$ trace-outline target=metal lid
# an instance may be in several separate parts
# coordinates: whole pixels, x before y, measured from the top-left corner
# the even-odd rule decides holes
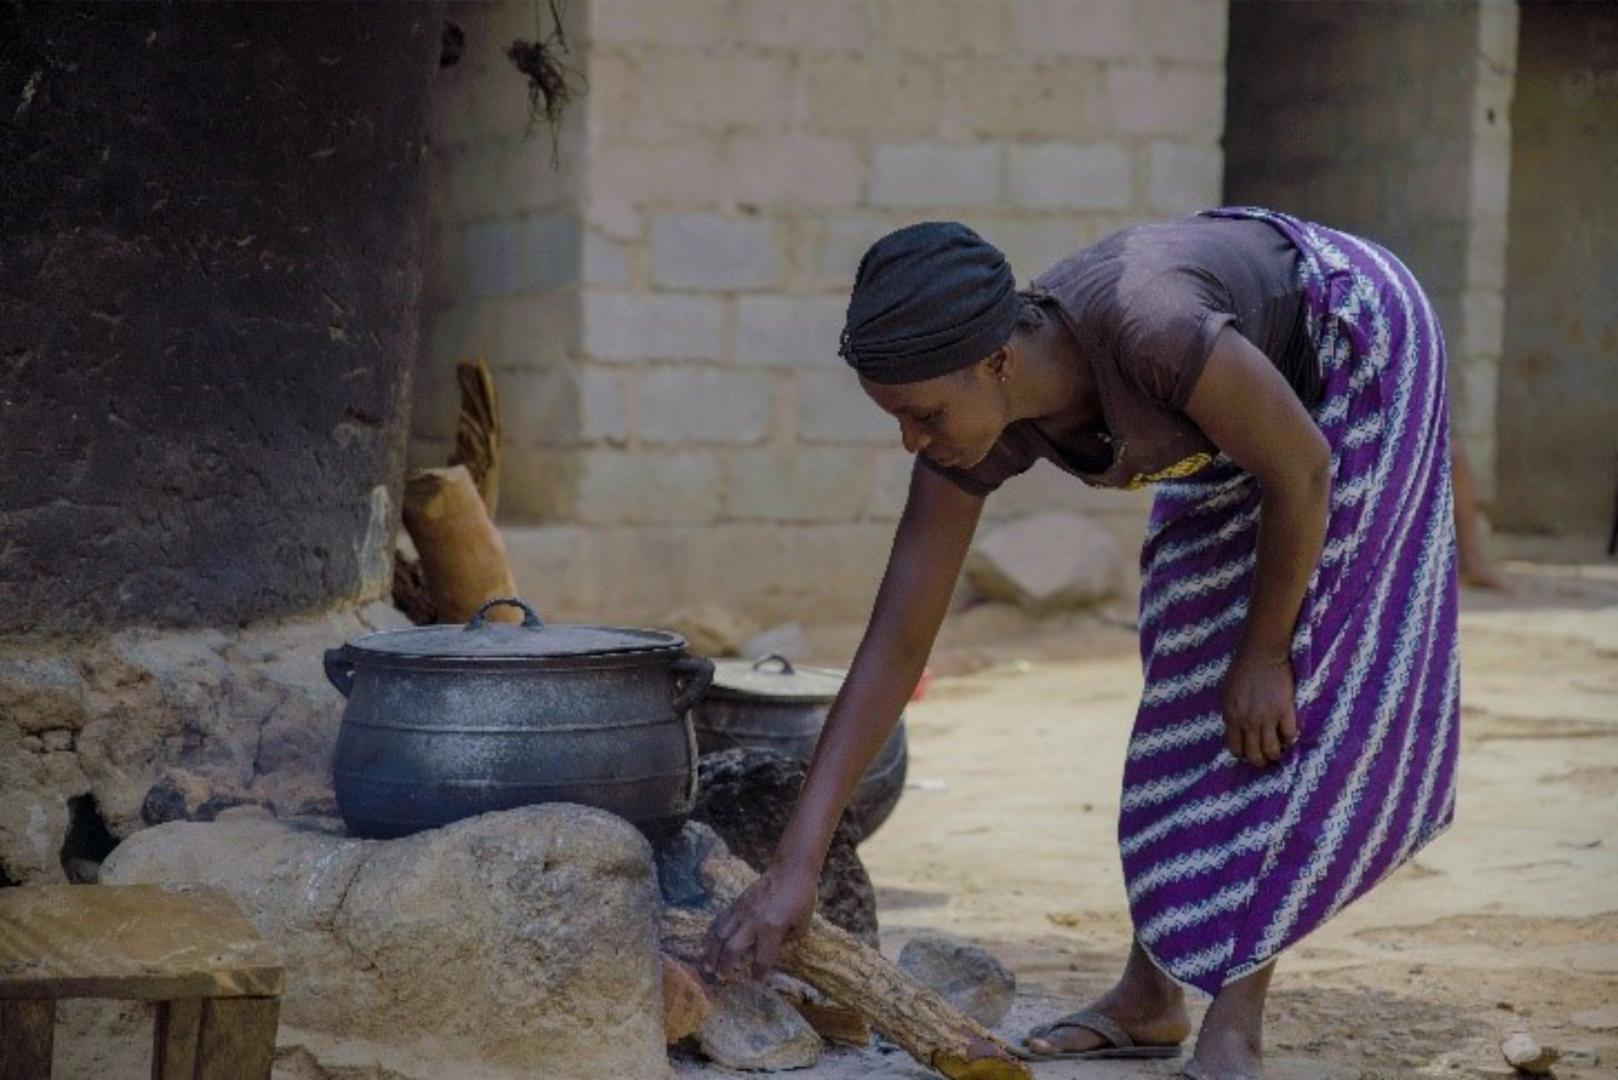
[[[545,624],[530,606],[515,598],[498,598],[485,603],[465,626],[448,624],[374,633],[359,638],[348,646],[358,652],[419,659],[528,659],[595,656],[683,650],[686,644],[681,635],[660,631],[577,625]],[[525,613],[521,625],[487,622],[487,610],[498,605],[516,606]]]
[[[716,674],[709,696],[767,698],[771,700],[828,703],[834,699],[842,686],[846,673],[837,669],[796,666],[779,654],[772,654],[753,660],[721,660],[716,662]]]

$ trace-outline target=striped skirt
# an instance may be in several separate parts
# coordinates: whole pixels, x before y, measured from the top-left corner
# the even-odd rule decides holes
[[[1392,254],[1365,240],[1264,210],[1221,210],[1212,214],[1266,219],[1283,229],[1300,249],[1309,324],[1324,369],[1324,394],[1311,413],[1331,446],[1332,487],[1325,549],[1304,598],[1292,645],[1299,738],[1280,763],[1261,770],[1234,759],[1225,749],[1219,690],[1242,631],[1254,569],[1260,496],[1255,480],[1223,456],[1194,477],[1159,485],[1143,550],[1140,629],[1145,685],[1124,772],[1119,838],[1136,939],[1159,966],[1176,978],[1211,993],[1262,966],[1393,871],[1448,825],[1453,815],[1458,735],[1456,592],[1443,339],[1432,309],[1410,272]]]

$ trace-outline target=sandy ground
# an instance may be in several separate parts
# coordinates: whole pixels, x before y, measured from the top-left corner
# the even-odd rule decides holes
[[[1283,957],[1272,990],[1267,1037],[1270,1080],[1512,1076],[1497,1048],[1504,1035],[1522,1029],[1575,1054],[1556,1071],[1561,1078],[1618,1077],[1618,568],[1510,564],[1511,596],[1467,592],[1463,597],[1463,735],[1457,823],[1408,866]],[[1120,771],[1141,676],[1126,615],[1034,626],[1001,609],[979,609],[955,618],[936,656],[938,672],[924,701],[910,709],[911,786],[895,815],[861,851],[878,887],[884,951],[893,956],[911,934],[928,928],[975,940],[998,954],[1019,976],[1019,998],[1001,1033],[1012,1039],[1038,1020],[1083,1005],[1115,979],[1130,937],[1114,835]],[[803,1080],[930,1076],[892,1049],[830,1052]],[[1047,1063],[1034,1068],[1039,1080],[1173,1076],[1176,1063]],[[846,630],[816,639],[821,651],[846,658]],[[681,1074],[719,1072],[690,1062]]]

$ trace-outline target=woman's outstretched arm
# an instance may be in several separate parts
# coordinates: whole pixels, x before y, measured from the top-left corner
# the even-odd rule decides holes
[[[923,671],[979,519],[984,499],[964,491],[918,461],[913,470],[907,501],[868,625],[840,694],[830,709],[800,794],[770,868],[712,924],[707,951],[708,967],[723,977],[740,968],[760,978],[774,967],[784,941],[802,930],[812,912],[822,864],[841,815],[861,776],[887,739]]]

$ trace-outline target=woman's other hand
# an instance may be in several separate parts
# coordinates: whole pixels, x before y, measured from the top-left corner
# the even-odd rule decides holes
[[[706,941],[704,963],[710,973],[725,982],[739,971],[761,981],[775,968],[786,942],[802,933],[813,914],[817,894],[818,868],[796,861],[774,863],[712,922]]]
[[[1294,701],[1295,682],[1290,658],[1286,655],[1263,655],[1252,650],[1239,650],[1226,676],[1222,690],[1222,708],[1226,731],[1226,745],[1232,755],[1258,768],[1278,762],[1284,752],[1297,738],[1298,732]]]

